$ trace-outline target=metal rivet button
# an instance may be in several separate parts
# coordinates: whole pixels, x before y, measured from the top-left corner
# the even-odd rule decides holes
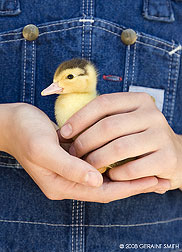
[[[31,41],[37,39],[37,38],[39,35],[39,30],[35,25],[31,24],[27,25],[26,25],[23,30],[23,37],[27,40]]]
[[[123,43],[127,45],[131,45],[135,43],[137,39],[137,35],[135,31],[131,29],[127,29],[123,31],[121,35],[121,39]]]

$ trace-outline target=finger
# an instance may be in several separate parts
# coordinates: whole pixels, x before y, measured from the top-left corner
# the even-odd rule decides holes
[[[128,197],[145,192],[149,188],[154,188],[158,183],[158,179],[154,177],[149,177],[131,181],[123,182],[111,182],[105,179],[104,184],[98,188],[90,187],[73,182],[66,179],[50,171],[38,166],[34,164],[29,164],[28,174],[29,174],[48,198],[54,200],[71,199],[96,202],[106,203]]]
[[[69,154],[64,150],[57,144],[51,140],[52,139],[45,141],[46,137],[44,136],[44,145],[41,140],[41,138],[38,140],[34,141],[34,144],[32,152],[32,160],[29,161],[31,161],[39,166],[43,167],[56,173],[69,180],[74,182],[86,184],[92,186],[99,186],[103,183],[103,178],[101,174],[92,166],[83,160],[80,159],[72,156]]]
[[[76,184],[74,189],[76,190],[72,191],[71,192],[71,198],[68,194],[66,198],[78,199],[78,194],[79,196],[79,200],[86,201],[92,201],[96,202],[107,203],[112,201],[121,199],[125,198],[142,193],[146,188],[151,187],[157,184],[158,180],[154,177],[150,177],[152,178],[144,178],[137,180],[121,182],[104,182],[102,186],[98,188],[91,188],[84,186]],[[77,190],[78,188],[82,189],[78,191],[80,192],[79,194]]]
[[[129,158],[138,156],[156,151],[158,148],[158,141],[160,140],[153,141],[153,133],[151,130],[147,130],[147,131],[127,136],[121,137],[98,149],[97,150],[92,152],[86,157],[86,161],[90,163],[92,165],[97,169],[104,166],[107,166],[120,160],[123,160]]]
[[[144,189],[144,193],[155,192],[160,194],[164,194],[166,191],[170,190],[171,186],[170,181],[167,179],[157,178],[158,180],[158,184],[146,189],[145,191]]]
[[[139,112],[135,111],[135,112],[126,113],[122,114],[119,114],[107,117],[101,120],[85,131],[80,135],[78,136],[72,145],[70,151],[70,153],[80,157],[89,152],[102,146],[112,140],[122,136],[128,135],[139,132],[144,131],[150,126],[149,121],[148,119],[147,121],[145,115]]]
[[[90,102],[80,110],[73,115],[66,123],[61,129],[61,135],[66,138],[69,138],[74,136],[81,132],[85,129],[89,127],[99,120],[109,115],[124,113],[130,112],[136,110],[140,105],[145,104],[146,107],[148,103],[153,105],[151,106],[155,106],[153,101],[149,95],[145,93],[133,93],[130,92],[126,93],[120,93],[106,94],[99,96]]]
[[[62,143],[70,143],[74,140],[70,139],[65,139],[60,133],[60,129],[59,128],[56,130],[59,141],[60,145]]]
[[[159,175],[163,172],[164,168],[167,175],[169,171],[168,166],[169,168],[169,163],[165,162],[169,159],[160,151],[155,152],[148,155],[133,161],[131,161],[121,166],[116,167],[109,170],[108,173],[109,177],[113,180],[116,181],[131,180],[144,177],[151,176],[157,176]]]

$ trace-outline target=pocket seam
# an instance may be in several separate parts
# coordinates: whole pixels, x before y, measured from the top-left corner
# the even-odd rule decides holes
[[[9,9],[9,11],[6,7],[5,10],[0,10],[0,16],[6,16],[11,15],[9,16],[19,15],[17,14],[21,13],[19,0],[15,0],[13,1],[11,0],[12,4],[13,4],[13,8]]]
[[[149,20],[159,21],[168,22],[168,23],[170,22],[174,22],[175,20],[173,10],[171,4],[172,3],[168,0],[166,0],[168,8],[168,16],[158,16],[150,15],[149,12],[150,7],[149,4],[149,0],[144,0],[143,7],[143,14],[144,18],[148,19]]]

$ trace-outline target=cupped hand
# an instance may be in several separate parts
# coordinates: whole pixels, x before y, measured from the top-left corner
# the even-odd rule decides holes
[[[110,169],[107,174],[112,181],[131,181],[142,178],[153,177],[161,178],[164,183],[156,188],[154,186],[153,191],[162,193],[167,190],[182,187],[182,136],[175,134],[163,115],[158,109],[150,95],[143,93],[115,93],[113,94],[107,94],[99,96],[73,115],[61,129],[61,135],[68,139],[82,132],[72,144],[69,151],[73,155],[79,157],[85,156],[85,160],[96,168],[107,166],[117,161],[133,157],[138,157],[138,158],[123,165]]]
[[[63,142],[68,142],[56,132],[57,128],[43,112],[34,106],[23,103],[16,103],[18,104],[0,105],[1,110],[8,107],[8,110],[4,111],[7,119],[3,121],[3,131],[5,138],[6,145],[2,150],[7,152],[16,158],[48,198],[53,200],[70,199],[100,202],[108,202],[140,193],[145,191],[159,183],[156,178],[147,178],[130,182],[112,182],[106,178],[104,184],[102,175],[91,165],[82,159],[75,157],[66,152],[62,146]]]
[[[78,185],[96,186],[97,187],[102,184],[102,176],[89,164],[82,160],[72,156],[60,146],[59,139],[56,130],[56,125],[52,123],[48,117],[41,110],[31,105],[21,103],[11,107],[11,117],[7,126],[6,133],[8,142],[6,151],[17,159],[20,163],[42,190],[48,198],[64,198],[68,192],[68,197],[71,197],[71,190]]]

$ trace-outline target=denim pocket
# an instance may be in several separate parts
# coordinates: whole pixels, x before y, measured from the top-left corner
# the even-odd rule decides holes
[[[21,12],[20,8],[20,4],[19,0],[0,0],[0,16],[12,16],[17,15]]]
[[[125,73],[124,86],[123,90],[128,91],[130,86],[138,86],[160,90],[164,90],[163,113],[168,121],[168,123],[172,126],[174,111],[177,88],[179,72],[180,62],[180,56],[181,50],[174,52],[174,48],[178,48],[178,44],[173,44],[169,42],[150,35],[138,32],[138,36],[137,40],[135,44],[127,47],[126,52],[126,60]]]
[[[167,22],[172,22],[176,19],[174,19],[174,15],[171,3],[171,0],[144,0],[143,5],[143,15],[146,19],[151,20]]]

